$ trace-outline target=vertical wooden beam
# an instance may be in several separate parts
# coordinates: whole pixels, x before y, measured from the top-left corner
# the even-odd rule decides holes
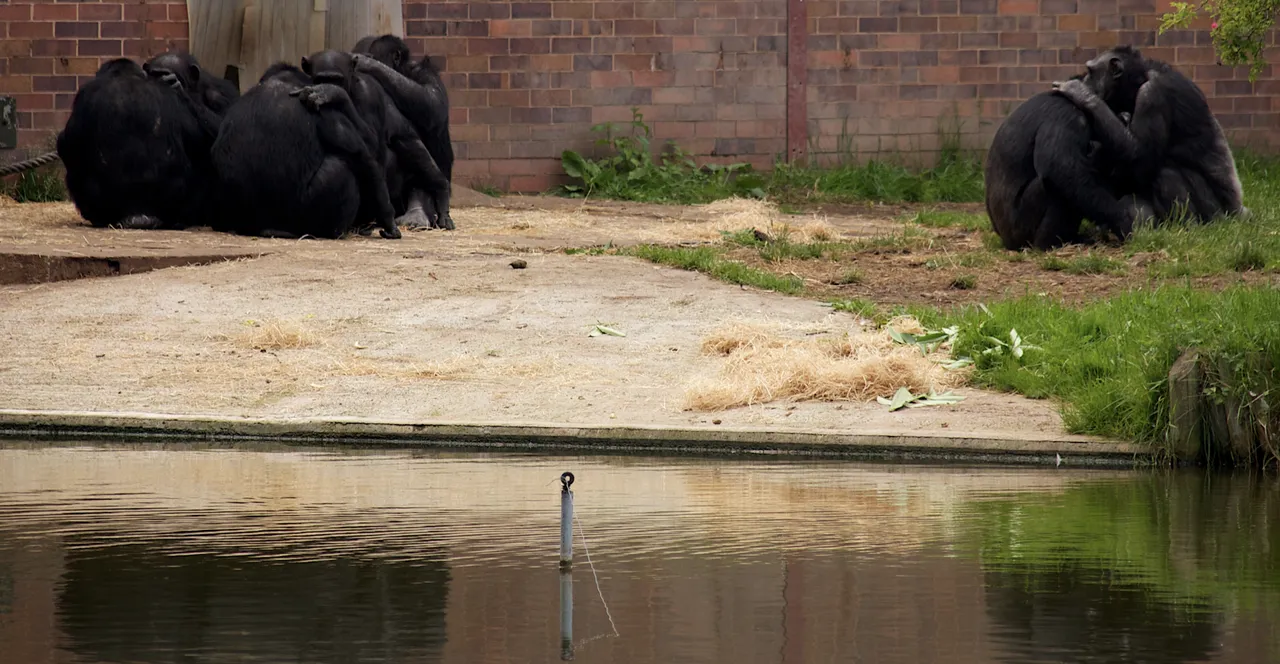
[[[803,161],[807,154],[807,140],[807,5],[805,0],[788,0],[787,59],[787,134],[788,162],[796,162]]]

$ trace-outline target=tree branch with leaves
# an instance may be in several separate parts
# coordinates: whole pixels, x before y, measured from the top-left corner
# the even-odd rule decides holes
[[[1160,32],[1188,27],[1195,19],[1205,15],[1211,19],[1210,33],[1213,45],[1221,63],[1230,66],[1247,65],[1250,69],[1250,80],[1255,80],[1266,64],[1264,53],[1269,32],[1273,29],[1280,6],[1280,0],[1204,0],[1200,2],[1172,2],[1172,10],[1163,16]]]

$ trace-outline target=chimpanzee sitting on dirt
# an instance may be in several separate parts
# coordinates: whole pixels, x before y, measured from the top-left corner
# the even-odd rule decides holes
[[[81,215],[95,227],[115,226],[134,229],[174,229],[207,224],[209,182],[213,181],[209,152],[217,131],[217,117],[189,96],[175,75],[151,79],[138,64],[124,57],[107,61],[73,98],[70,117],[57,139],[57,152],[65,167],[67,189]]]
[[[171,75],[177,77],[183,88],[197,101],[221,118],[240,95],[238,88],[228,80],[214,76],[201,67],[193,55],[179,52],[167,52],[153,58],[142,66],[144,70],[152,78],[163,78]]]
[[[383,238],[400,238],[381,165],[373,154],[378,140],[355,108],[346,92],[338,86],[317,83],[296,67],[281,62],[269,68],[258,83],[228,111],[212,149],[213,161],[220,183],[222,217],[215,229],[246,234],[294,238],[306,235],[327,238],[341,238],[372,217],[380,227]]]
[[[360,40],[353,50],[357,55],[368,55],[374,60],[356,57],[357,70],[378,80],[401,112],[412,124],[447,181],[451,183],[454,155],[449,130],[449,102],[447,92],[438,70],[427,55],[415,63],[405,42],[397,36],[389,35],[369,36]],[[422,210],[427,203],[430,227],[454,230],[454,225],[449,212],[450,187],[430,192],[430,200],[420,184],[406,183],[403,193],[404,205],[410,210]]]
[[[375,80],[355,71],[352,54],[331,50],[327,50],[302,59],[303,70],[316,81],[336,85],[346,90],[360,115],[379,138],[377,158],[383,164],[389,183],[388,193],[396,200],[404,182],[434,191],[447,189],[449,185],[414,128]],[[410,215],[399,222],[411,227],[427,223],[419,210],[416,218],[410,209]]]

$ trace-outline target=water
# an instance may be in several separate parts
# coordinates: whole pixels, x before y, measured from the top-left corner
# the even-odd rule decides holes
[[[1275,478],[1100,471],[902,467],[830,462],[471,455],[430,452],[144,446],[50,446],[0,444],[0,664],[55,662],[561,662],[558,475],[572,469],[577,508],[593,565],[588,564],[579,538],[571,587],[573,657],[576,662],[876,663],[1063,662],[1280,662],[1280,491]]]

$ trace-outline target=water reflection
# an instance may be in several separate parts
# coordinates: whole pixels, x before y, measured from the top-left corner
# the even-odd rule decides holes
[[[562,654],[558,557],[559,473],[572,468],[581,527],[572,579],[573,659],[579,662],[1250,662],[1277,661],[1280,551],[1273,544],[1280,503],[1275,480],[1174,474],[873,466],[862,464],[477,455],[369,451],[184,449],[136,446],[66,448],[0,445],[0,664],[45,662],[294,661],[321,662],[561,662]]]

